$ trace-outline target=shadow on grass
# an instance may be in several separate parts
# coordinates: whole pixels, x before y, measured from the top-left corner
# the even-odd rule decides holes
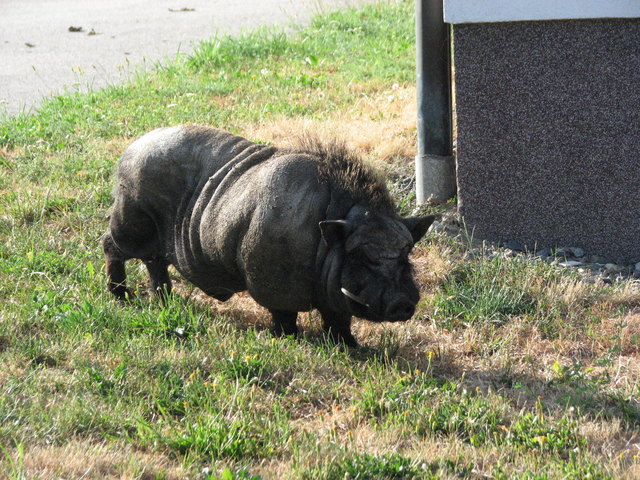
[[[606,387],[610,380],[605,373],[589,375],[589,370],[579,363],[569,367],[558,367],[555,378],[548,380],[541,374],[514,372],[508,368],[490,368],[474,369],[464,368],[450,353],[434,352],[426,365],[424,359],[407,358],[393,336],[382,334],[376,344],[363,345],[356,349],[342,347],[355,362],[381,362],[395,371],[428,371],[435,380],[452,381],[469,391],[496,392],[518,408],[532,408],[541,403],[549,413],[558,413],[572,407],[582,414],[594,419],[618,419],[625,425],[632,429],[640,426],[640,404],[632,397],[626,397],[619,393],[608,392]],[[215,316],[223,316],[231,327],[240,331],[254,330],[258,332],[270,330],[272,325],[269,312],[255,303],[247,293],[239,293],[223,304],[207,296],[198,290],[178,281],[175,289],[183,299],[193,302],[209,311]],[[319,314],[314,311],[300,314],[298,321],[301,332],[299,339],[319,348],[332,348],[331,341],[323,334]],[[410,347],[414,351],[420,346],[414,345]],[[415,343],[425,339],[414,339]]]

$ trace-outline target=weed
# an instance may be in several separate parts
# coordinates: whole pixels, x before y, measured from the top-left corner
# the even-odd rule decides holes
[[[513,421],[508,430],[505,440],[508,443],[524,447],[524,448],[568,454],[573,451],[577,451],[585,446],[585,440],[577,434],[577,425],[575,421],[565,417],[555,424],[548,421],[543,414],[528,412]]]
[[[436,478],[414,461],[399,455],[374,456],[365,454],[351,456],[324,466],[321,471],[313,469],[302,474],[302,479],[316,479],[337,480],[347,478],[356,480],[399,479],[423,479]]]
[[[505,260],[496,257],[492,258],[484,258],[472,264],[462,264],[446,279],[434,301],[434,314],[445,328],[450,328],[459,323],[471,324],[485,322],[500,324],[506,321],[510,316],[523,315],[534,311],[535,301],[530,293],[528,284],[531,280],[527,264],[518,260]]]
[[[228,468],[225,468],[220,475],[206,474],[207,480],[261,480],[262,477],[258,475],[251,475],[246,469],[242,469],[235,472]]]

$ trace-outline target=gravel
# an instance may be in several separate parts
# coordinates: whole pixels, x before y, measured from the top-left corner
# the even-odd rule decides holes
[[[491,256],[513,257],[521,255],[527,256],[534,260],[541,260],[559,267],[574,270],[587,281],[608,284],[614,284],[629,280],[640,279],[640,262],[633,263],[613,260],[576,246],[542,246],[533,251],[528,250],[519,240],[513,239],[498,244],[472,239],[463,240],[469,236],[465,233],[464,225],[457,211],[450,207],[446,213],[442,214],[441,218],[433,223],[430,229],[432,233],[446,234],[457,237],[464,241],[471,243],[472,248],[486,252]],[[418,214],[422,213],[420,207],[413,213]]]

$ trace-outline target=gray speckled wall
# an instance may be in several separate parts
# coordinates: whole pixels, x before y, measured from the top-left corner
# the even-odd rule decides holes
[[[640,261],[640,19],[525,22],[455,25],[454,33],[457,122],[457,165],[460,211],[477,237],[498,241],[518,240],[528,245],[582,247],[589,253],[617,259]]]

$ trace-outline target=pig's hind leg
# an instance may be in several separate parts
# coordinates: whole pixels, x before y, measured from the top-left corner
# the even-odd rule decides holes
[[[108,279],[108,288],[111,293],[119,299],[123,300],[132,298],[132,294],[126,286],[126,280],[125,261],[131,258],[125,255],[115,244],[110,232],[104,235],[102,243],[106,261],[106,271]]]
[[[136,202],[131,200],[125,194],[117,197],[110,216],[108,233],[104,237],[103,243],[107,264],[107,273],[109,280],[109,290],[117,297],[121,299],[132,296],[125,283],[126,276],[124,264],[126,260],[134,258],[142,260],[147,268],[150,278],[150,285],[152,290],[164,299],[171,290],[171,284],[167,270],[168,264],[162,248],[163,243],[159,234],[157,224]]]

